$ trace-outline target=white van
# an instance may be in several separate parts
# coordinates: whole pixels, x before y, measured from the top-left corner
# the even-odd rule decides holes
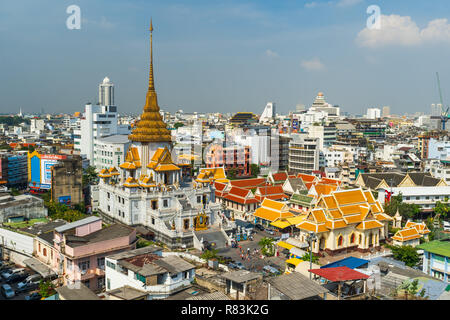
[[[448,221],[444,221],[443,224],[443,230],[446,231],[450,231],[450,222]]]
[[[40,283],[38,282],[42,279],[41,275],[37,274],[35,274],[28,276],[26,279],[21,282],[20,281],[17,285],[17,289],[20,290],[25,287],[31,284],[32,283]]]
[[[11,275],[25,271],[25,269],[23,268],[17,268],[15,269],[14,269],[9,272],[5,272],[1,274],[4,279],[7,280]]]

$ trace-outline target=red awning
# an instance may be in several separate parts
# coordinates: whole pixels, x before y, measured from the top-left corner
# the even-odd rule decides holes
[[[319,269],[310,269],[309,271],[332,282],[347,281],[366,279],[370,277],[357,271],[344,266],[343,267],[339,267]]]

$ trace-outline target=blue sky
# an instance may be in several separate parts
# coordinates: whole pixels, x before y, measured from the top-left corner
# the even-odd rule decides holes
[[[86,102],[97,102],[97,86],[106,75],[116,84],[116,102],[120,111],[137,113],[142,110],[148,80],[149,20],[153,16],[155,77],[160,107],[167,110],[226,112],[249,111],[261,113],[267,101],[275,101],[279,112],[286,113],[300,103],[310,106],[318,91],[323,91],[328,102],[340,105],[343,111],[362,114],[368,107],[390,105],[392,113],[429,112],[430,104],[438,102],[435,72],[440,71],[444,99],[450,105],[450,26],[448,21],[450,10],[449,0],[417,1],[393,0],[385,1],[345,0],[323,1],[278,0],[270,1],[223,0],[173,1],[72,0],[4,1],[0,4],[0,113],[9,112],[21,108],[25,111],[68,112],[81,111]],[[378,33],[366,29],[367,7],[373,3],[381,7],[382,26]],[[67,30],[66,25],[66,8],[73,3],[81,8],[81,30]]]

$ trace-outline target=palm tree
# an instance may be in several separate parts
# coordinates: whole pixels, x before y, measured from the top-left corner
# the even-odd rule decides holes
[[[272,238],[265,237],[261,239],[258,244],[261,246],[261,252],[266,256],[273,256],[274,254],[274,244],[273,244],[275,240]]]

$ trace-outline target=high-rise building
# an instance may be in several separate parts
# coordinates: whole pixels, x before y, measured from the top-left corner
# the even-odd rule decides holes
[[[75,150],[79,151],[81,155],[85,155],[90,162],[91,166],[95,164],[95,159],[94,150],[95,140],[104,137],[113,135],[128,134],[130,133],[130,125],[118,125],[118,119],[117,106],[114,105],[114,86],[106,76],[103,81],[99,86],[99,105],[86,104],[84,113],[80,121],[80,128],[75,130],[74,131],[74,138]]]
[[[103,81],[99,86],[99,105],[109,106],[113,106],[114,104],[114,85],[110,80],[108,77],[105,77]]]
[[[269,121],[274,119],[276,114],[276,106],[274,102],[268,102],[260,118],[259,122],[264,122]]]
[[[309,137],[314,138],[319,138],[319,147],[321,151],[330,146],[336,141],[336,127],[334,124],[326,125],[319,125],[315,124],[317,125],[310,126],[308,130],[308,133]]]
[[[384,106],[382,110],[382,117],[384,118],[390,116],[390,106]]]
[[[310,138],[305,134],[292,134],[293,140],[290,141],[289,146],[289,153],[288,172],[295,174],[301,173],[308,174],[312,174],[313,171],[319,170],[319,155],[320,157],[319,148],[319,138]]]
[[[379,119],[381,116],[381,110],[378,108],[368,108],[367,111],[367,118],[370,119]]]

